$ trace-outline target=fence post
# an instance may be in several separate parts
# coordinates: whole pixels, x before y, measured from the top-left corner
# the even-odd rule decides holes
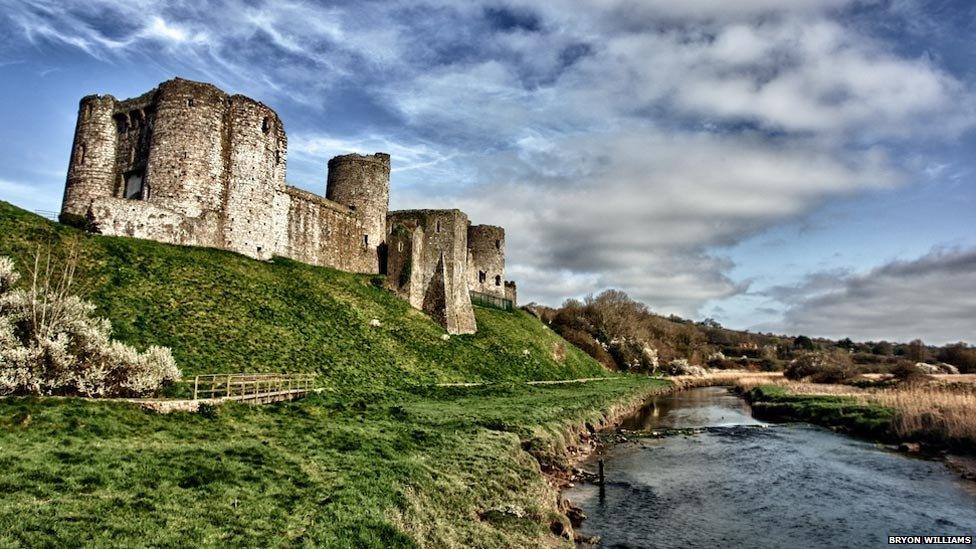
[[[195,376],[194,381],[194,385],[193,400],[197,400],[198,398],[198,394],[199,376]]]

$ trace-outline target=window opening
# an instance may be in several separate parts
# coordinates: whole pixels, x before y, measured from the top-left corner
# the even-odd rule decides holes
[[[124,198],[128,199],[139,200],[145,199],[145,194],[144,175],[142,171],[127,174],[125,182],[125,189]]]

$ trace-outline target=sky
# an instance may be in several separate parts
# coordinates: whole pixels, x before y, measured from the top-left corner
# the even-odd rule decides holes
[[[507,277],[518,281],[520,301],[553,304],[610,288],[620,288],[656,311],[756,331],[871,340],[976,341],[976,39],[976,3],[969,0],[505,0],[277,1],[263,0],[0,0],[0,198],[30,210],[59,210],[79,98],[96,93],[132,98],[175,76],[209,82],[267,103],[280,114],[289,136],[288,182],[324,194],[326,161],[337,153],[385,151],[392,154],[391,208],[460,207],[476,222],[506,227]]]

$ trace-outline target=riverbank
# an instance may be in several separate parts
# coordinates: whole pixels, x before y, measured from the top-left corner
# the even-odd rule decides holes
[[[744,378],[774,381],[783,378],[781,373],[757,373],[745,371],[722,371],[710,373],[704,376],[673,376],[665,379],[655,380],[657,384],[644,393],[635,395],[631,398],[620,401],[606,411],[596,422],[588,421],[567,425],[565,431],[559,438],[563,443],[559,445],[562,449],[544,447],[542,451],[534,453],[553,484],[563,488],[581,472],[576,467],[596,452],[612,444],[617,437],[609,435],[609,431],[615,430],[627,419],[644,407],[651,398],[694,388],[717,386],[734,386],[738,380]]]
[[[858,386],[843,384],[820,384],[744,377],[736,382],[736,390],[750,402],[757,417],[780,421],[804,421],[875,441],[898,445],[903,450],[943,458],[966,478],[976,480],[976,418],[972,415],[976,407],[976,385],[969,380],[947,380],[941,377],[912,383]]]
[[[669,389],[667,382],[632,375],[597,383],[536,386],[513,384],[471,388],[432,388],[410,392],[350,396],[324,394],[293,402],[256,407],[231,403],[204,414],[152,414],[127,404],[63,399],[10,398],[0,401],[0,462],[5,472],[0,483],[0,546],[68,545],[199,546],[310,544],[333,547],[454,547],[571,546],[572,532],[556,486],[542,473],[563,467],[587,443],[583,433],[612,422],[633,403],[643,402],[649,394]]]
[[[0,256],[10,256],[25,273],[38,249],[50,251],[57,264],[77,257],[74,292],[95,305],[96,315],[112,322],[113,338],[142,350],[153,345],[169,347],[186,381],[167,387],[162,397],[186,398],[192,394],[194,374],[312,374],[321,393],[300,401],[255,407],[233,404],[159,416],[119,402],[13,397],[0,400],[0,546],[209,546],[248,545],[499,547],[570,544],[552,524],[561,521],[556,494],[527,448],[544,457],[557,455],[573,442],[569,426],[598,423],[620,403],[636,399],[665,382],[611,372],[526,312],[475,307],[477,334],[449,336],[434,321],[382,287],[380,279],[279,259],[262,262],[224,251],[86,234],[0,202]],[[589,383],[562,383],[580,379],[609,378]]]
[[[875,444],[801,422],[772,425],[755,420],[743,399],[722,388],[698,388],[654,398],[636,423],[628,423],[627,442],[610,446],[603,456],[606,474],[605,486],[583,481],[565,493],[587,516],[577,531],[583,537],[599,536],[601,546],[682,547],[740,546],[747,547],[844,547],[884,545],[888,535],[927,531],[967,533],[976,516],[976,497],[969,484],[961,481],[939,462],[914,458],[884,449]],[[644,436],[653,433],[676,433],[670,436]]]

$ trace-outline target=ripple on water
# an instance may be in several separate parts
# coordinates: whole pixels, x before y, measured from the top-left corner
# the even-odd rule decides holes
[[[870,547],[886,545],[887,535],[972,535],[976,526],[976,499],[942,463],[911,458],[818,427],[798,424],[762,428],[741,426],[710,430],[696,435],[641,440],[612,448],[604,460],[608,483],[601,494],[597,486],[582,484],[566,493],[569,498],[582,507],[588,516],[581,529],[584,534],[601,536],[603,546],[650,547]],[[742,410],[742,401],[714,388],[668,402],[656,399],[656,416],[639,420],[645,430],[709,426],[699,424],[711,417],[732,418]],[[675,418],[692,418],[696,425],[676,424]],[[682,406],[697,408],[690,413],[675,413]],[[754,421],[738,425],[762,425]]]

